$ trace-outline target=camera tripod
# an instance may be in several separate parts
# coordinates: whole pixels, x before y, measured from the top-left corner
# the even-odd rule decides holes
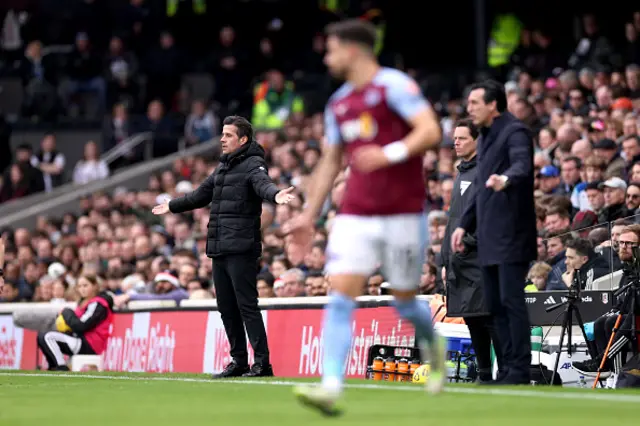
[[[628,284],[613,293],[616,298],[621,294],[625,293],[621,310],[618,314],[612,333],[606,348],[593,385],[594,390],[599,380],[605,364],[609,358],[611,358],[621,351],[624,346],[627,342],[619,339],[614,345],[614,342],[621,328],[623,320],[623,315],[626,315],[630,323],[630,342],[634,356],[638,354],[636,318],[637,280],[635,279]]]
[[[575,316],[578,325],[583,335],[590,356],[593,360],[597,354],[593,344],[588,340],[581,314],[578,305],[580,302],[580,287],[579,272],[577,271],[572,284],[566,297],[567,300],[546,308],[546,312],[551,312],[558,309],[563,306],[565,307],[557,354],[551,378],[550,385],[553,385],[557,374],[560,360],[560,356],[563,351],[563,345],[566,334],[567,340],[567,347],[566,352],[569,357],[573,354],[572,341],[572,337],[573,317]]]

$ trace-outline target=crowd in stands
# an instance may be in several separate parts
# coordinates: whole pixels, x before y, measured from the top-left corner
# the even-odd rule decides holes
[[[621,267],[616,258],[618,227],[636,222],[640,198],[640,57],[632,55],[640,49],[640,12],[629,16],[629,24],[624,28],[628,45],[616,46],[597,30],[594,15],[583,16],[584,37],[576,41],[577,49],[554,61],[554,69],[546,69],[541,39],[525,29],[520,47],[513,56],[505,86],[509,111],[529,125],[535,137],[536,198],[539,238],[539,258],[530,270],[531,290],[566,290],[561,277],[566,270],[565,249],[577,236],[587,238],[606,264],[600,269],[604,275]],[[147,190],[136,192],[121,187],[110,193],[94,194],[81,200],[82,215],[59,218],[40,217],[36,229],[0,229],[7,242],[4,301],[54,301],[75,299],[74,284],[80,273],[89,270],[100,275],[102,286],[116,293],[116,306],[125,306],[129,300],[207,298],[215,297],[211,279],[211,261],[204,256],[209,213],[207,208],[181,215],[153,216],[150,209],[167,197],[176,197],[195,189],[217,165],[216,158],[196,157],[177,160],[171,170],[150,178]],[[263,256],[258,285],[259,297],[325,296],[332,282],[323,274],[326,240],[345,189],[347,169],[336,180],[316,230],[313,249],[307,254],[281,234],[280,226],[302,208],[307,182],[322,153],[323,115],[304,110],[294,92],[285,92],[288,85],[280,72],[270,72],[256,104],[264,101],[276,116],[254,116],[254,121],[265,119],[255,137],[267,152],[270,176],[283,188],[294,185],[299,197],[289,205],[263,205]],[[425,153],[423,164],[428,201],[430,245],[420,285],[423,294],[443,293],[440,252],[458,162],[451,137],[457,120],[464,116],[465,99],[453,99],[439,106],[444,137],[440,147]],[[43,142],[43,153],[22,152],[17,157],[24,168],[11,166],[7,179],[31,183],[43,177],[43,186],[54,185],[56,169],[42,166],[64,160],[46,160],[47,145],[56,142],[52,137]],[[195,102],[189,123],[204,122],[210,134],[188,126],[184,135],[192,141],[201,140],[216,132],[216,116],[206,110],[206,104]],[[85,158],[73,172],[79,183],[102,178],[109,172],[99,166],[94,145],[85,146]],[[108,135],[116,142],[132,132],[127,123],[128,109],[116,101]],[[377,295],[385,293],[385,277],[374,274],[362,294]],[[156,117],[171,104],[169,97],[148,104],[148,117]],[[229,45],[216,55],[222,67],[235,68]],[[224,27],[219,34],[223,44],[234,40],[232,27]],[[7,191],[9,199],[20,195],[19,185]],[[221,74],[226,87],[233,87],[227,80],[233,73]],[[320,37],[315,52],[321,57]],[[285,102],[283,116],[279,102]]]

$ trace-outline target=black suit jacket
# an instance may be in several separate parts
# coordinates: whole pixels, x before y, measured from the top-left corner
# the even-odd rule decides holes
[[[467,206],[459,224],[468,232],[477,232],[479,260],[481,265],[493,265],[534,261],[537,255],[536,239],[537,235],[533,192],[534,188],[533,143],[529,130],[524,124],[508,112],[497,117],[489,128],[482,129],[478,144],[477,158],[478,162],[474,196]],[[509,180],[506,188],[500,192],[486,187],[486,181],[494,174],[507,176]]]

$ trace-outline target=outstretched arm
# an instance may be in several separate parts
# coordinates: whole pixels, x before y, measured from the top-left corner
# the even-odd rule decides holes
[[[317,217],[328,195],[341,168],[343,155],[343,150],[340,131],[334,114],[329,104],[325,111],[325,143],[322,151],[322,155],[310,180],[309,186],[307,190],[307,199],[305,211],[313,218]]]
[[[249,173],[249,179],[256,194],[264,200],[274,203],[276,202],[276,196],[279,191],[278,187],[274,183],[269,176],[266,168],[262,161],[256,164]]]
[[[181,197],[171,200],[168,205],[169,211],[172,213],[180,213],[205,207],[211,202],[213,194],[215,172],[205,179],[205,181],[194,191]]]

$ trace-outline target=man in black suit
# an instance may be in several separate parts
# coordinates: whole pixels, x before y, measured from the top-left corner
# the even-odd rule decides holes
[[[457,228],[452,235],[452,248],[456,251],[464,251],[463,237],[466,233],[477,232],[479,260],[482,270],[486,295],[493,316],[498,338],[503,354],[505,367],[495,383],[510,385],[529,383],[530,350],[530,332],[528,314],[524,297],[525,280],[529,263],[535,259],[537,254],[536,235],[536,222],[533,192],[534,187],[533,144],[528,128],[506,110],[507,104],[503,85],[492,80],[472,85],[469,93],[467,110],[474,124],[481,128],[477,154],[476,192],[468,204]]]

